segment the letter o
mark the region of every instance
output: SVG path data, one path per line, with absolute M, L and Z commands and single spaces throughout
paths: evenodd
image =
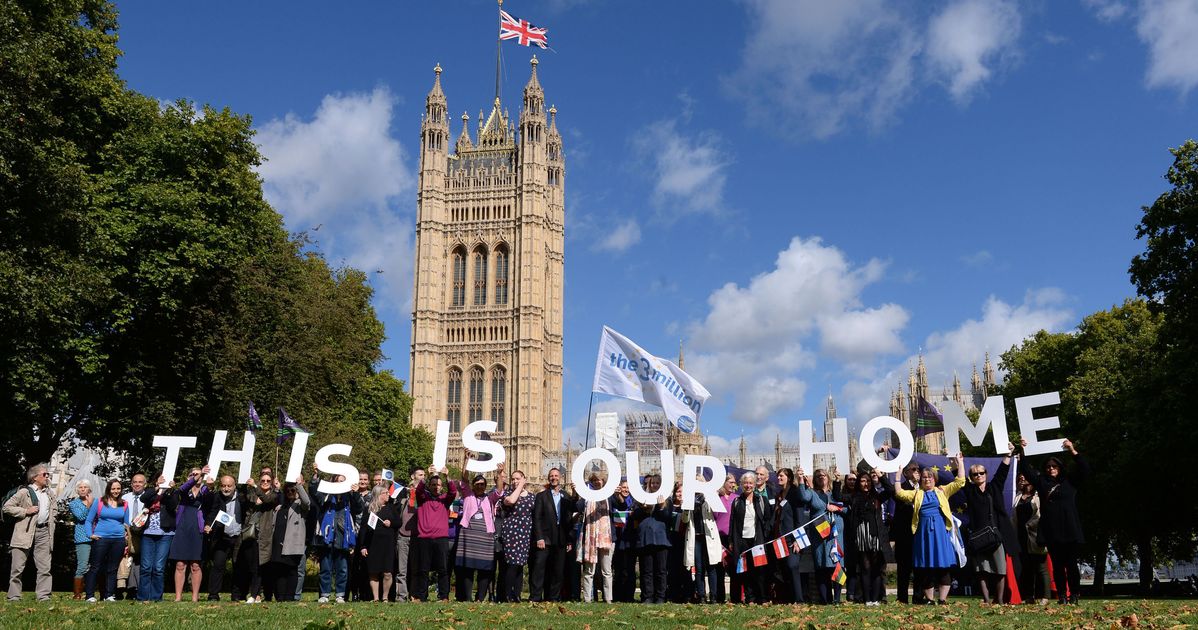
M 610 451 L 603 448 L 595 447 L 582 452 L 571 466 L 571 480 L 578 495 L 588 501 L 596 502 L 605 500 L 614 494 L 621 476 L 621 467 L 615 455 Z M 588 486 L 586 478 L 586 466 L 594 460 L 598 460 L 606 465 L 608 472 L 607 481 L 601 489 L 593 489 Z
M 874 468 L 884 473 L 894 473 L 899 471 L 912 459 L 914 452 L 914 439 L 907 426 L 897 419 L 890 416 L 880 416 L 872 419 L 863 426 L 858 443 L 862 445 L 867 444 L 871 447 L 862 450 L 863 459 Z M 888 460 L 882 458 L 874 450 L 872 446 L 877 432 L 884 429 L 891 429 L 899 438 L 899 453 L 894 459 Z

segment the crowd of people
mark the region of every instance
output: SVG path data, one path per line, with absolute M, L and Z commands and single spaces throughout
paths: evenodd
M 144 474 L 132 475 L 128 488 L 114 478 L 96 492 L 82 480 L 68 506 L 74 525 L 74 597 L 91 602 L 124 598 L 160 602 L 172 567 L 174 601 L 229 598 L 247 603 L 300 600 L 311 560 L 319 602 L 448 600 L 467 601 L 517 602 L 526 596 L 531 601 L 746 603 L 838 603 L 844 600 L 875 606 L 886 600 L 887 557 L 892 548 L 900 603 L 935 604 L 946 600 L 952 577 L 967 567 L 984 602 L 1005 603 L 1008 566 L 1014 566 L 1023 600 L 1044 603 L 1049 596 L 1049 562 L 1060 603 L 1078 601 L 1078 549 L 1083 540 L 1075 493 L 1090 469 L 1069 440 L 1064 447 L 1074 461 L 1072 474 L 1056 456 L 1038 470 L 1020 460 L 1014 505 L 1002 493 L 1015 445 L 994 472 L 955 457 L 952 482 L 940 483 L 938 469 L 909 464 L 893 479 L 876 471 L 777 470 L 775 483 L 766 467 L 727 478 L 717 494 L 723 510 L 713 509 L 699 493 L 691 509 L 683 509 L 681 482 L 654 504 L 634 500 L 626 478 L 608 500 L 587 501 L 552 468 L 543 487 L 533 488 L 522 471 L 496 470 L 493 482 L 481 474 L 450 479 L 448 468 L 412 470 L 405 486 L 385 471 L 361 475 L 346 493 L 322 493 L 318 478 L 282 480 L 267 466 L 254 479 L 212 478 L 207 467 L 192 469 L 179 485 L 159 474 L 152 485 Z M 44 464 L 28 469 L 27 485 L 14 490 L 2 506 L 12 525 L 9 600 L 22 598 L 22 573 L 31 559 L 36 567 L 36 597 L 50 598 L 56 503 Z M 948 502 L 962 492 L 968 528 L 962 528 Z M 650 474 L 640 482 L 649 494 L 659 493 L 661 477 Z M 828 527 L 817 536 L 795 535 L 815 520 Z M 596 471 L 587 480 L 592 489 L 604 488 L 608 481 Z M 764 546 L 769 555 L 744 561 Z

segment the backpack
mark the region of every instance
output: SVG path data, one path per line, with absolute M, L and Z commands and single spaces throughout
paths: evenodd
M 37 496 L 33 489 L 27 486 L 19 486 L 10 490 L 5 494 L 2 505 L 8 503 L 20 490 L 25 489 L 28 493 L 32 502 L 32 506 L 39 507 L 39 501 Z M 2 517 L 4 525 L 9 525 L 21 519 L 4 512 Z

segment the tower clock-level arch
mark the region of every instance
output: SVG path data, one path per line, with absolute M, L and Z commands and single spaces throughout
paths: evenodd
M 421 125 L 422 138 L 417 194 L 416 257 L 413 302 L 410 388 L 413 396 L 412 423 L 434 430 L 438 420 L 451 419 L 450 449 L 461 448 L 461 430 L 473 417 L 495 421 L 498 429 L 490 437 L 505 447 L 511 469 L 521 468 L 534 480 L 543 480 L 545 454 L 561 452 L 562 310 L 564 268 L 564 156 L 554 108 L 547 114 L 535 60 L 520 99 L 518 116 L 512 116 L 497 98 L 474 122 L 468 115 L 454 119 L 463 126 L 451 135 L 447 101 L 441 85 L 442 72 L 438 66 Z

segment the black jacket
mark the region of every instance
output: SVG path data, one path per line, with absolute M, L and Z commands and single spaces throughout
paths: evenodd
M 175 531 L 177 510 L 179 506 L 179 497 L 174 488 L 146 488 L 142 495 L 141 500 L 144 507 L 151 508 L 157 501 L 160 518 L 160 528 L 165 532 Z
M 560 515 L 555 508 L 552 493 L 548 488 L 535 495 L 533 515 L 533 546 L 540 540 L 544 540 L 547 546 L 563 546 L 572 543 L 570 533 L 572 529 L 573 518 L 576 501 L 572 500 L 564 491 L 560 491 Z
M 1038 491 L 1041 504 L 1041 517 L 1038 537 L 1041 544 L 1048 545 L 1084 542 L 1083 528 L 1077 508 L 1077 498 L 1078 486 L 1084 483 L 1090 472 L 1088 464 L 1079 453 L 1074 459 L 1076 464 L 1074 472 L 1069 476 L 1063 469 L 1055 479 L 1043 474 L 1021 459 L 1020 470 Z
M 226 505 L 222 493 L 218 490 L 207 494 L 202 509 L 205 524 L 211 527 L 213 534 L 223 533 L 224 525 L 216 521 L 217 514 L 225 509 Z M 237 523 L 245 525 L 246 501 L 245 493 L 240 488 L 235 491 L 235 509 L 232 515 Z
M 898 500 L 894 501 L 893 515 L 890 520 L 888 530 L 891 541 L 897 546 L 909 549 L 913 543 L 913 534 L 910 525 L 913 519 L 913 505 Z M 882 475 L 881 481 L 884 488 L 893 496 L 895 487 L 887 475 Z M 915 490 L 917 486 L 903 477 L 899 488 L 906 490 Z
M 975 532 L 987 525 L 996 526 L 1000 533 L 1005 554 L 1017 555 L 1021 549 L 1013 525 L 1006 509 L 1003 488 L 1007 481 L 1010 468 L 1009 463 L 1002 463 L 987 482 L 984 492 L 971 482 L 967 482 L 961 492 L 965 499 L 965 512 L 970 532 Z
M 743 495 L 738 495 L 732 505 L 732 513 L 730 518 L 729 535 L 733 559 L 746 550 L 742 543 L 742 534 L 747 506 Z M 766 541 L 766 530 L 769 525 L 766 520 L 765 501 L 754 493 L 752 507 L 755 511 L 755 528 L 753 540 L 754 545 L 761 544 Z

